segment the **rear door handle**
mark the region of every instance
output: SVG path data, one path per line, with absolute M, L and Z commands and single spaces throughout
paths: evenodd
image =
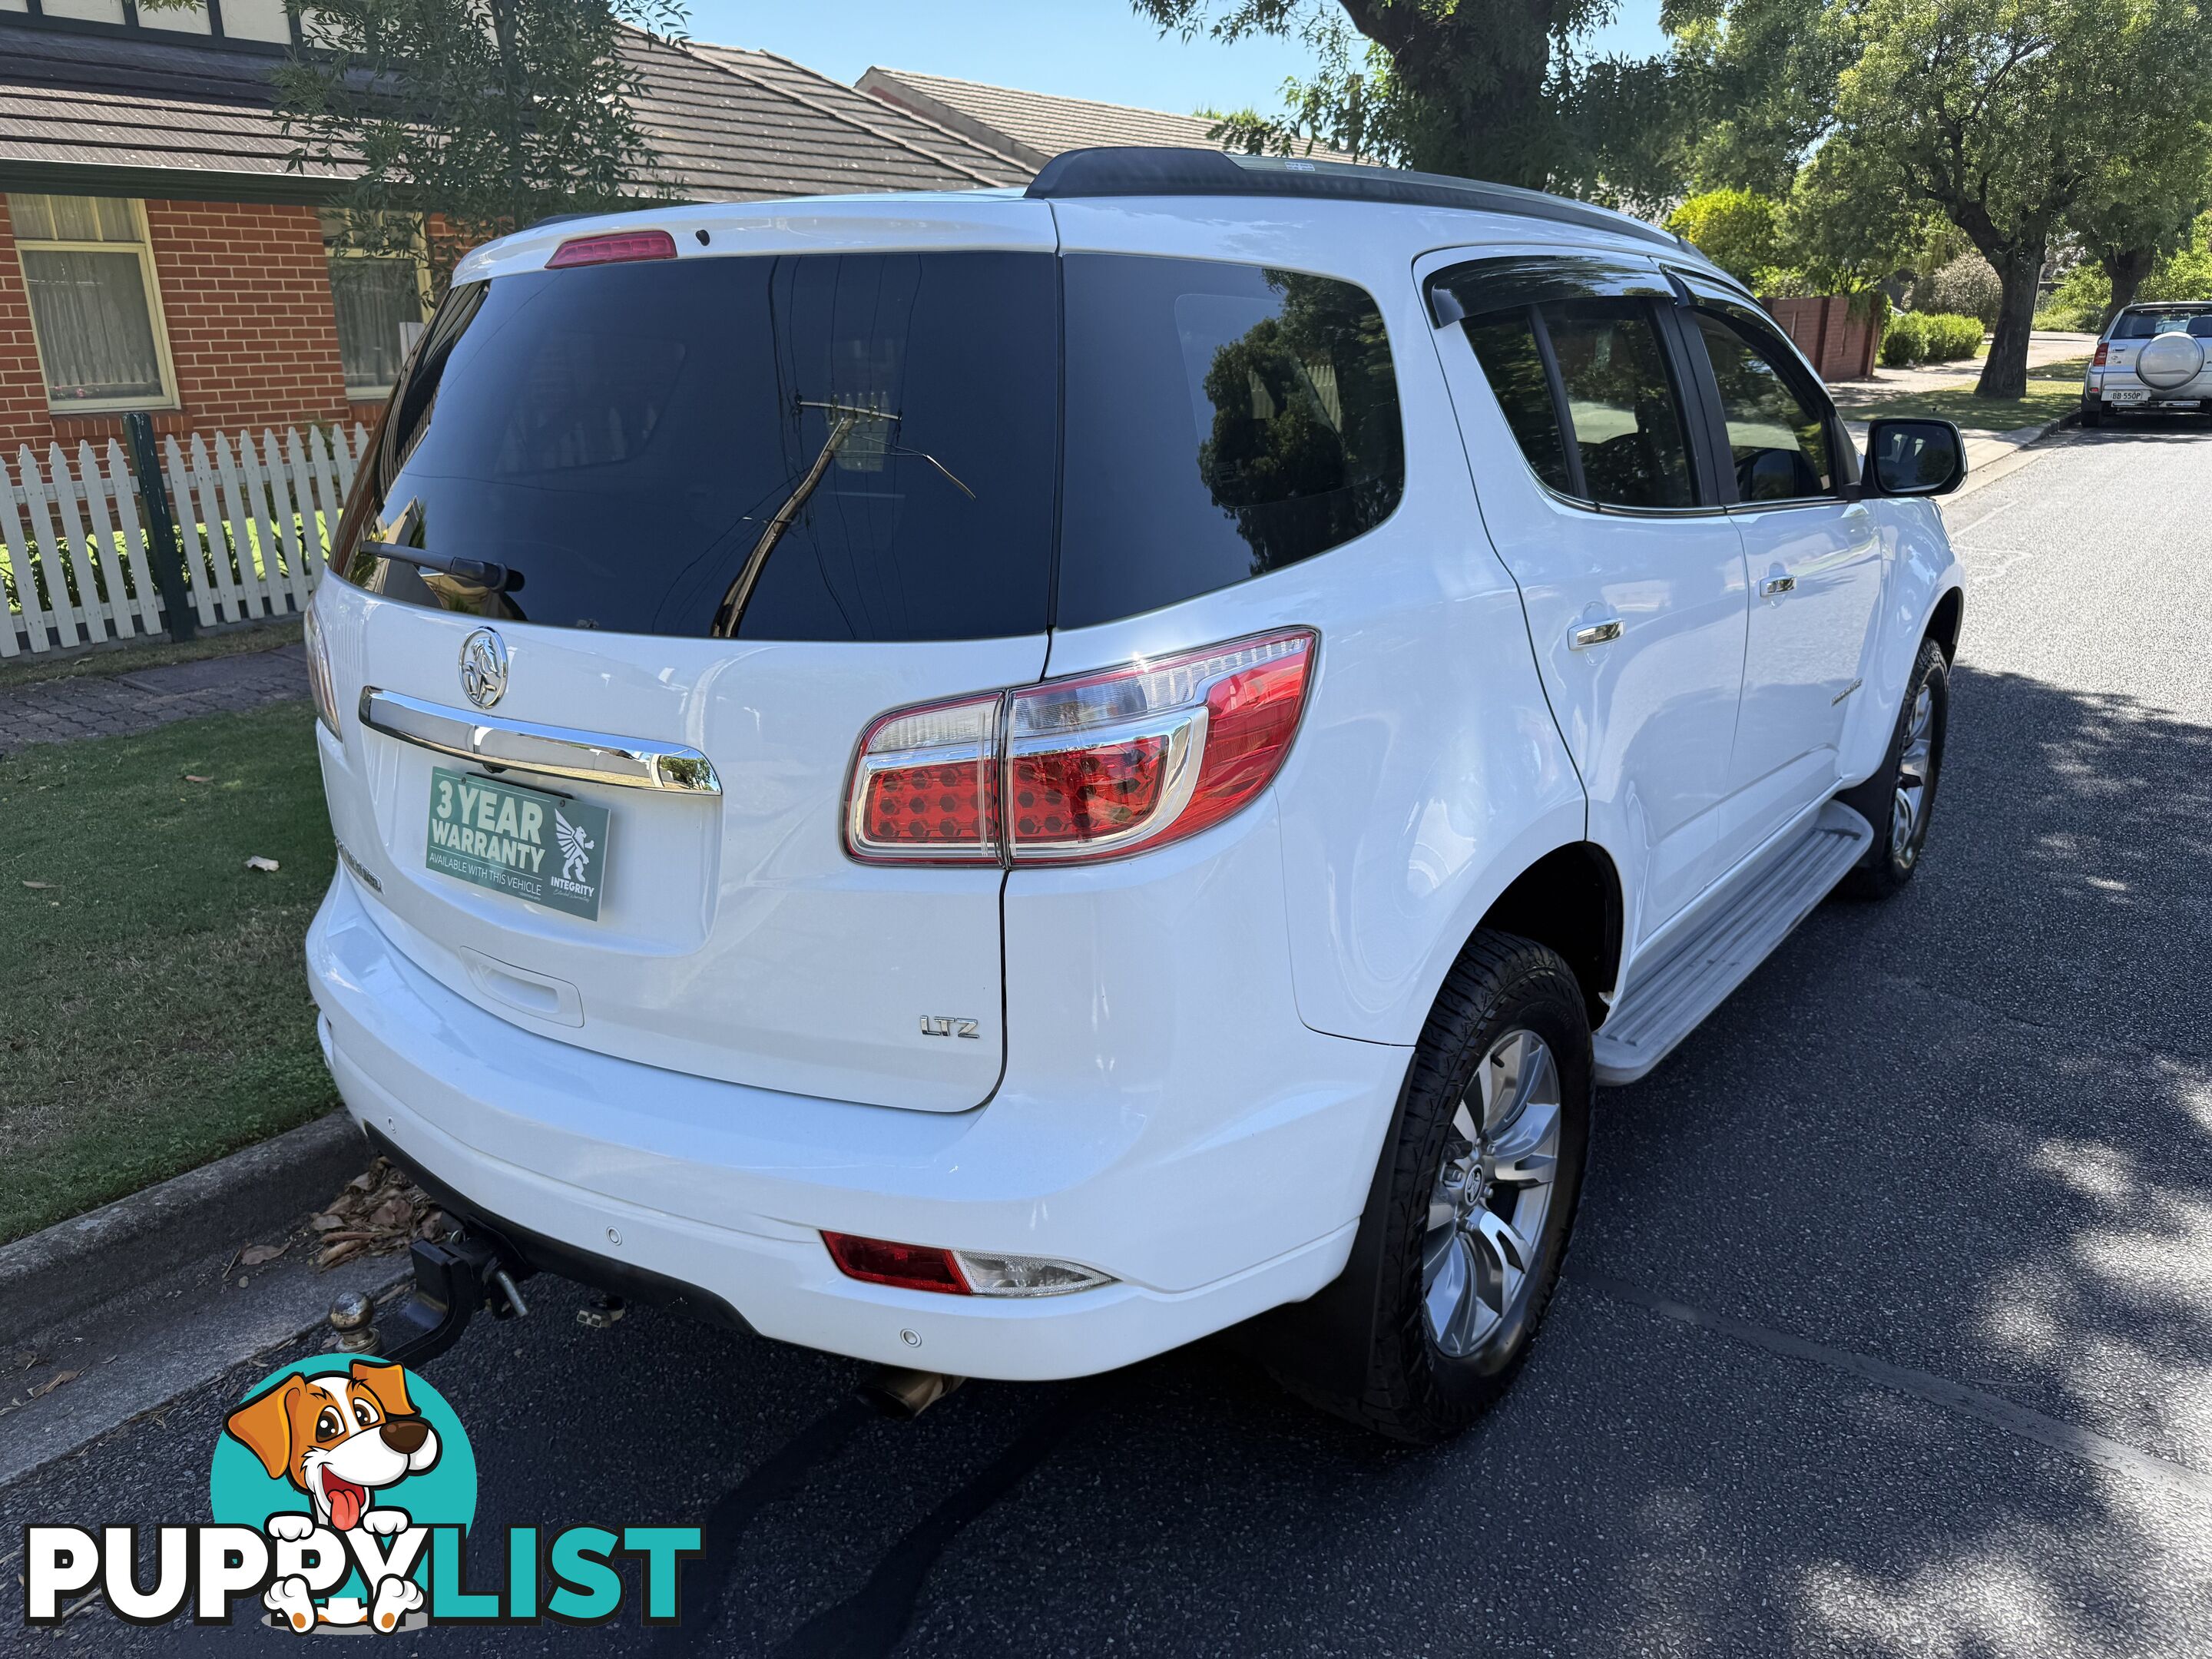
M 1592 623 L 1576 626 L 1571 632 L 1571 649 L 1581 650 L 1617 641 L 1621 637 L 1624 624 L 1617 618 L 1610 618 Z

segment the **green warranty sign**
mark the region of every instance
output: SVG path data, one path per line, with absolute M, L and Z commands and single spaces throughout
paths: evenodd
M 611 816 L 600 806 L 441 768 L 433 769 L 425 864 L 433 870 L 589 920 L 599 917 Z

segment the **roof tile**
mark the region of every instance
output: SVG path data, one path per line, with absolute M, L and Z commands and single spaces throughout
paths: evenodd
M 904 70 L 871 67 L 856 84 L 859 90 L 919 118 L 933 121 L 1034 170 L 1065 150 L 1101 146 L 1227 147 L 1210 136 L 1216 119 L 1035 92 Z M 1357 157 L 1316 143 L 1301 153 L 1348 162 Z

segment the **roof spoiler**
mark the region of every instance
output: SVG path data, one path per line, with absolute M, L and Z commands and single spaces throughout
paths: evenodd
M 1024 191 L 1030 199 L 1057 200 L 1143 196 L 1258 196 L 1361 201 L 1490 212 L 1542 219 L 1633 237 L 1676 251 L 1691 246 L 1669 232 L 1610 209 L 1518 187 L 1448 176 L 1313 159 L 1238 155 L 1208 148 L 1110 147 L 1068 150 L 1047 162 Z

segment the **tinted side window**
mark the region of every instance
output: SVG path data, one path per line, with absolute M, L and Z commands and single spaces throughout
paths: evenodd
M 1402 429 L 1388 339 L 1379 312 L 1366 292 L 1338 280 L 1255 267 L 1141 257 L 1072 254 L 1065 258 L 1066 414 L 1061 550 L 1055 623 L 1067 628 L 1118 619 L 1239 582 L 1315 556 L 1376 527 L 1395 509 L 1404 485 Z
M 1565 495 L 1577 493 L 1571 477 L 1557 410 L 1529 310 L 1524 309 L 1466 320 L 1463 327 L 1510 426 L 1532 469 L 1545 483 Z
M 1828 494 L 1833 484 L 1832 460 L 1824 412 L 1808 404 L 1784 376 L 1772 351 L 1756 343 L 1727 319 L 1701 312 L 1697 319 L 1718 388 L 1739 495 L 1747 502 L 1813 498 Z
M 1662 343 L 1646 305 L 1638 301 L 1595 301 L 1540 307 L 1565 393 L 1570 422 L 1588 497 L 1602 504 L 1648 508 L 1686 507 L 1696 504 L 1692 464 L 1679 406 Z
M 866 641 L 958 639 L 1039 633 L 1048 625 L 1056 455 L 1057 270 L 1048 253 L 966 252 L 697 258 L 517 274 L 453 289 L 392 404 L 357 514 L 368 539 L 507 565 L 517 580 L 501 593 L 367 551 L 339 566 L 355 580 L 398 599 L 545 624 L 671 635 Z M 757 575 L 741 607 L 732 598 L 749 565 Z

